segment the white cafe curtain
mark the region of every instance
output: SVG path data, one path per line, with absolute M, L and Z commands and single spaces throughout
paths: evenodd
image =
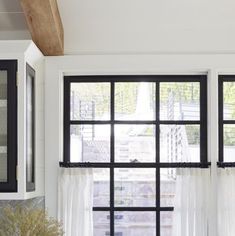
M 180 168 L 182 169 L 177 169 L 176 190 L 173 218 L 173 236 L 208 236 L 209 208 L 208 210 L 209 202 L 210 169 L 192 168 Z
M 218 181 L 217 202 L 217 209 L 218 236 L 231 236 L 235 235 L 235 168 L 218 168 Z
M 65 236 L 93 236 L 93 216 L 92 212 L 93 204 L 93 176 L 91 168 L 83 169 L 85 168 L 60 168 L 59 178 L 58 195 L 58 219 L 62 222 L 65 234 Z

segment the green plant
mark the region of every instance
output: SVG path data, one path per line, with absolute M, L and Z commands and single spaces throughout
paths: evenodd
M 8 206 L 3 209 L 2 214 L 0 218 L 0 236 L 60 236 L 64 235 L 61 224 L 54 219 L 48 216 L 46 211 L 39 209 L 27 208 L 20 206 L 14 207 Z

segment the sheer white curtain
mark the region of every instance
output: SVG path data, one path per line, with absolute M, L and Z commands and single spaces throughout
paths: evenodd
M 176 188 L 175 205 L 174 203 L 173 232 L 174 236 L 208 236 L 209 207 L 209 201 L 210 169 L 192 168 L 183 168 L 177 170 Z
M 218 236 L 231 236 L 235 235 L 235 169 L 233 168 L 229 168 L 221 169 L 223 168 L 218 168 L 218 186 L 217 203 L 218 229 Z
M 93 236 L 93 216 L 92 212 L 93 202 L 93 176 L 91 168 L 84 169 L 78 168 L 60 168 L 59 178 L 58 195 L 58 218 L 63 224 L 64 231 L 66 236 Z

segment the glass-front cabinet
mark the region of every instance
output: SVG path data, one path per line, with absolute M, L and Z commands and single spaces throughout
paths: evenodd
M 16 192 L 17 190 L 16 168 L 17 164 L 17 87 L 16 83 L 17 65 L 17 60 L 0 60 L 0 192 Z
M 28 40 L 0 41 L 0 200 L 24 200 L 45 195 L 44 178 L 45 171 L 44 162 L 44 85 L 44 56 L 33 42 Z

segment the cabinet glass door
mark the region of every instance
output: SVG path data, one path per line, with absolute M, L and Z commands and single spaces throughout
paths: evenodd
M 0 182 L 7 182 L 7 71 L 5 70 L 1 70 L 0 73 Z
M 35 127 L 34 123 L 35 119 L 35 72 L 33 68 L 27 64 L 26 67 L 26 190 L 27 192 L 34 191 L 35 189 L 35 147 L 34 143 L 35 135 Z
M 17 192 L 17 179 L 16 175 L 17 157 L 17 86 L 16 82 L 17 64 L 17 60 L 0 60 L 0 192 Z

